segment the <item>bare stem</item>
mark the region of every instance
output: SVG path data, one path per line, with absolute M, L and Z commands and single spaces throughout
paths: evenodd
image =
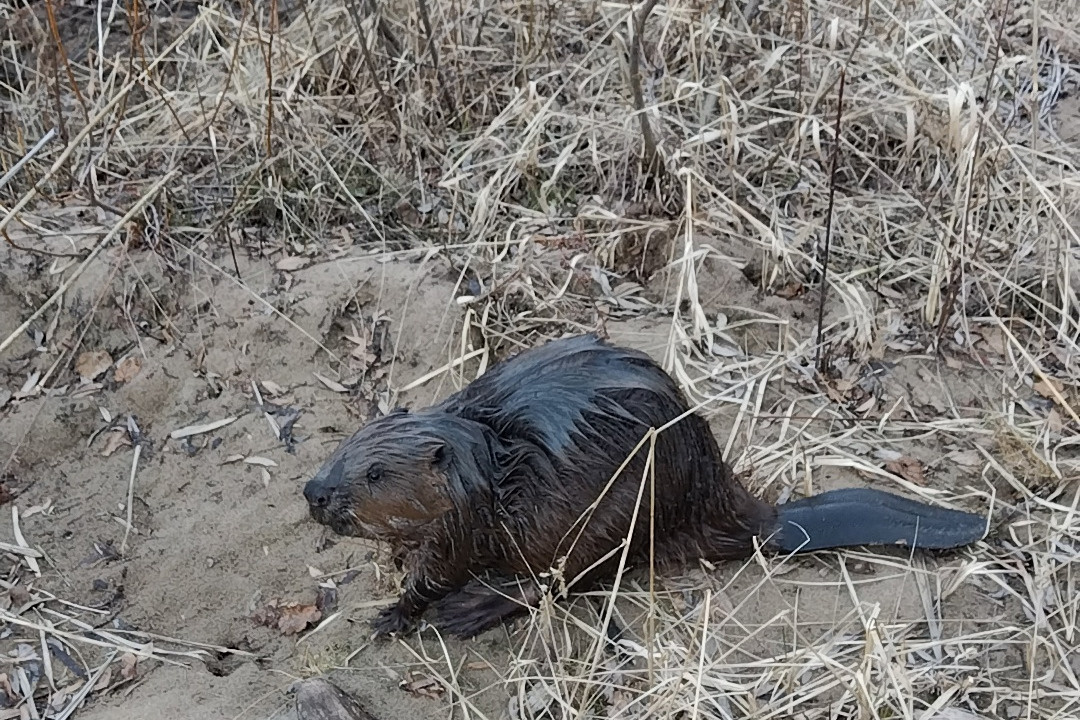
M 841 134 L 844 92 L 847 69 L 851 64 L 864 36 L 869 26 L 869 0 L 864 3 L 859 32 L 841 69 L 839 81 L 837 108 L 834 131 L 834 149 L 831 158 L 831 165 L 829 179 L 829 195 L 825 220 L 826 231 L 822 257 L 821 291 L 820 295 L 817 322 L 817 337 L 815 345 L 815 365 L 820 373 L 824 374 L 824 365 L 828 357 L 822 357 L 824 308 L 828 289 L 827 275 L 831 243 L 832 225 L 837 170 L 842 140 Z
M 426 0 L 417 0 L 427 39 L 428 49 L 440 88 L 443 99 L 451 119 L 457 115 L 456 104 L 443 77 L 439 62 L 437 48 L 432 29 Z
M 644 146 L 643 158 L 647 174 L 657 174 L 663 166 L 658 150 L 656 138 L 646 113 L 640 74 L 641 40 L 645 22 L 658 0 L 647 0 L 641 11 L 635 16 L 633 26 L 633 36 L 630 47 L 629 70 L 629 80 L 635 108 L 637 112 L 641 126 Z
M 392 101 L 384 89 L 382 84 L 379 80 L 377 71 L 368 44 L 366 35 L 354 0 L 350 0 L 347 5 L 357 31 L 364 64 L 371 76 L 372 82 L 388 116 L 400 133 L 400 122 Z
M 822 339 L 825 302 L 827 296 L 828 284 L 827 276 L 831 243 L 832 219 L 834 204 L 837 168 L 840 152 L 841 125 L 846 74 L 846 67 L 842 67 L 840 72 L 837 107 L 834 131 L 834 145 L 831 162 L 829 185 L 829 194 L 825 219 L 825 238 L 821 263 L 821 291 L 819 295 L 819 302 L 817 322 L 817 337 L 815 355 L 815 365 L 820 373 L 824 374 L 824 361 L 828 359 L 822 357 L 823 337 Z
M 935 342 L 937 351 L 940 352 L 941 340 L 947 326 L 960 286 L 965 261 L 964 250 L 968 242 L 972 200 L 972 186 L 976 163 L 974 158 L 968 169 L 964 222 L 962 227 L 960 248 L 953 260 L 950 270 L 950 278 L 941 310 Z M 984 104 L 989 102 L 991 87 L 996 71 L 1005 24 L 1011 9 L 1011 0 L 1005 0 L 1005 6 L 1001 14 L 990 71 L 987 76 L 983 94 Z M 985 124 L 986 113 L 980 113 L 974 146 L 976 153 L 980 144 Z M 977 260 L 985 233 L 980 232 L 977 237 L 971 255 L 972 260 Z

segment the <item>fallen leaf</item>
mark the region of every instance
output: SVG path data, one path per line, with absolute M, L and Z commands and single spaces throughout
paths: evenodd
M 64 689 L 59 689 L 52 694 L 48 701 L 48 707 L 51 711 L 46 717 L 56 717 L 60 716 L 64 708 L 67 704 L 71 693 Z M 18 714 L 10 716 L 13 718 L 18 717 Z M 0 719 L 6 716 L 0 715 Z
M 958 359 L 950 355 L 945 355 L 945 362 L 948 367 L 954 370 L 962 370 L 964 366 L 962 362 Z
M 26 518 L 39 513 L 48 513 L 52 506 L 52 502 L 51 498 L 47 498 L 43 503 L 31 506 L 24 512 L 22 514 L 22 518 Z
M 137 357 L 125 357 L 118 363 L 114 374 L 115 380 L 119 383 L 124 383 L 128 382 L 132 379 L 140 372 L 142 365 L 142 360 Z
M 805 293 L 806 289 L 803 284 L 795 281 L 792 281 L 783 286 L 774 293 L 778 297 L 789 300 L 793 299 Z
M 174 431 L 170 433 L 170 438 L 175 439 L 181 439 L 185 437 L 211 432 L 232 423 L 236 421 L 237 417 L 230 417 L 225 419 L 212 422 L 207 424 L 188 426 Z
M 410 671 L 406 677 L 399 685 L 400 688 L 417 696 L 433 699 L 440 699 L 445 692 L 445 689 L 441 682 L 433 677 L 423 675 L 414 671 Z
M 1003 332 L 998 328 L 985 328 L 978 331 L 978 333 L 993 352 L 999 355 L 1005 355 L 1006 340 Z
M 40 371 L 34 371 L 27 379 L 22 387 L 15 395 L 16 399 L 29 395 L 32 391 L 36 389 L 38 383 L 41 375 Z
M 351 357 L 368 365 L 373 364 L 377 359 L 377 357 L 365 347 L 361 346 L 357 346 L 350 354 Z
M 122 447 L 126 446 L 131 447 L 131 442 L 127 432 L 123 430 L 116 430 L 109 433 L 106 440 L 105 446 L 102 451 L 101 455 L 105 457 L 109 457 Z
M 335 392 L 342 393 L 347 393 L 348 391 L 346 387 L 334 381 L 324 377 L 317 373 L 312 374 L 325 385 L 329 389 Z
M 294 603 L 285 607 L 277 624 L 280 631 L 287 635 L 300 633 L 311 623 L 317 622 L 321 618 L 321 613 L 315 605 L 302 605 Z
M 91 383 L 82 385 L 70 393 L 69 398 L 73 399 L 91 396 L 103 387 L 102 383 L 98 382 L 93 382 Z
M 103 373 L 111 366 L 113 361 L 110 355 L 106 351 L 100 350 L 84 352 L 80 354 L 76 362 L 75 368 L 80 377 L 86 382 L 91 382 Z
M 251 456 L 244 459 L 244 463 L 268 467 L 277 467 L 277 463 L 271 459 L 259 456 Z
M 1042 396 L 1046 398 L 1055 398 L 1055 390 L 1057 395 L 1061 395 L 1064 388 L 1063 382 L 1055 378 L 1047 378 L 1047 380 L 1041 380 L 1033 385 L 1033 389 Z
M 100 692 L 106 689 L 110 684 L 112 676 L 112 668 L 108 667 L 101 675 L 98 681 L 94 686 L 93 691 L 96 692 Z
M 854 411 L 865 417 L 867 413 L 868 413 L 875 407 L 877 400 L 875 396 L 871 395 L 861 404 Z
M 1064 425 L 1063 419 L 1055 407 L 1048 412 L 1047 421 L 1048 427 L 1054 432 L 1058 433 L 1062 432 Z
M 294 601 L 283 603 L 273 600 L 252 615 L 252 619 L 259 624 L 269 627 L 274 627 L 287 636 L 297 634 L 304 630 L 309 624 L 317 622 L 321 617 L 321 613 L 315 605 L 304 604 Z
M 138 659 L 137 656 L 132 653 L 126 653 L 120 657 L 120 673 L 122 678 L 126 680 L 132 680 L 136 675 Z
M 399 218 L 406 224 L 412 227 L 418 227 L 423 224 L 423 219 L 419 212 L 408 199 L 403 199 L 395 206 L 395 210 Z
M 275 265 L 276 269 L 283 271 L 295 271 L 303 268 L 308 264 L 308 259 L 300 256 L 287 256 L 278 261 Z
M 903 456 L 896 460 L 890 461 L 885 464 L 885 469 L 909 481 L 924 487 L 926 482 L 922 465 L 920 461 L 909 456 Z
M 260 383 L 265 390 L 272 396 L 280 396 L 285 391 L 277 384 L 271 381 L 263 380 Z
M 723 343 L 715 342 L 711 344 L 710 350 L 713 355 L 720 357 L 734 358 L 742 356 L 742 352 L 739 348 Z

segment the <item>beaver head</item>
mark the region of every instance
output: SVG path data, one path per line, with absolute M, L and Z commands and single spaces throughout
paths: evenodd
M 461 510 L 468 505 L 478 478 L 490 477 L 477 465 L 491 462 L 485 434 L 479 425 L 442 412 L 430 411 L 415 413 L 399 410 L 371 422 L 344 441 L 305 486 L 304 493 L 312 518 L 339 534 L 387 541 L 423 539 L 424 528 L 456 509 Z

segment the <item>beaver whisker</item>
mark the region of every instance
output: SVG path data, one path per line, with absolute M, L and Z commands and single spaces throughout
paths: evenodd
M 372 421 L 341 443 L 303 490 L 314 519 L 342 534 L 360 535 L 390 542 L 405 571 L 405 585 L 397 602 L 373 621 L 378 634 L 408 630 L 433 605 L 442 630 L 469 637 L 537 605 L 545 592 L 537 579 L 559 573 L 581 591 L 613 577 L 625 553 L 629 568 L 648 564 L 651 550 L 660 569 L 697 558 L 716 561 L 746 557 L 755 551 L 755 540 L 770 552 L 795 552 L 860 545 L 902 544 L 918 548 L 952 548 L 979 540 L 986 528 L 979 515 L 938 508 L 870 488 L 847 488 L 775 506 L 753 497 L 734 477 L 704 419 L 693 413 L 672 378 L 646 354 L 583 335 L 550 342 L 492 366 L 485 374 L 436 405 L 412 412 L 395 412 Z M 652 428 L 666 428 L 638 448 Z M 369 480 L 368 468 L 379 466 L 378 480 Z M 639 484 L 652 478 L 654 495 Z M 327 498 L 338 499 L 330 513 Z

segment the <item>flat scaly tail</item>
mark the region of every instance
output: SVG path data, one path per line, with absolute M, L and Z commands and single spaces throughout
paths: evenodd
M 861 546 L 901 545 L 906 547 L 939 549 L 960 547 L 980 540 L 986 532 L 986 519 L 976 514 L 937 507 L 879 490 L 864 488 L 844 488 L 777 505 L 778 528 L 771 543 L 787 552 L 808 552 L 819 549 Z

